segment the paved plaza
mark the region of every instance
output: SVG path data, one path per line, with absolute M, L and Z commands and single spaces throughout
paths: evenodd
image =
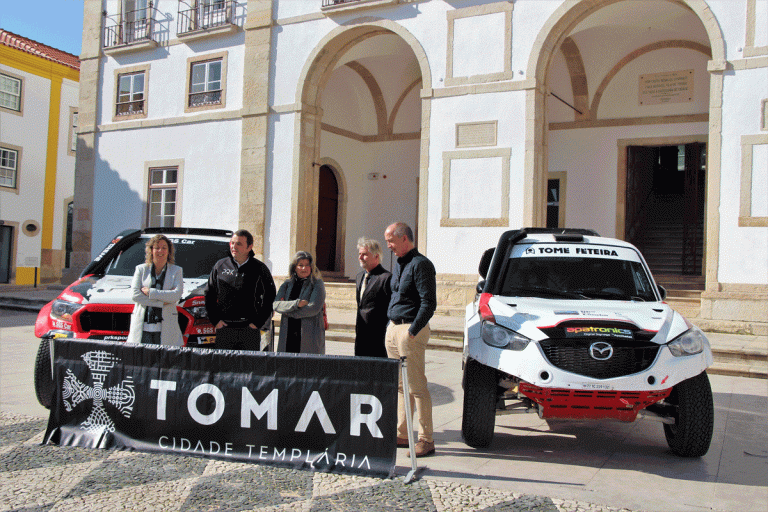
M 610 511 L 620 510 L 657 511 L 715 511 L 764 512 L 768 507 L 768 380 L 710 375 L 715 399 L 715 433 L 709 453 L 701 459 L 682 459 L 669 454 L 661 424 L 644 419 L 632 423 L 572 421 L 546 422 L 533 413 L 498 417 L 495 438 L 488 450 L 476 450 L 464 445 L 460 435 L 463 393 L 461 387 L 461 353 L 429 350 L 427 372 L 434 403 L 436 456 L 420 459 L 416 482 L 402 483 L 411 466 L 405 449 L 398 449 L 396 475 L 389 479 L 319 473 L 191 457 L 39 445 L 49 412 L 37 404 L 32 385 L 32 370 L 38 342 L 33 333 L 34 314 L 3 311 L 0 323 L 1 388 L 0 439 L 0 511 L 119 510 L 367 510 Z M 350 343 L 328 342 L 329 354 L 350 355 L 353 348 Z

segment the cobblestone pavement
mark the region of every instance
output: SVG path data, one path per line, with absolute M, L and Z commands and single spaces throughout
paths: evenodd
M 404 485 L 402 477 L 384 479 L 313 472 L 275 467 L 172 455 L 40 445 L 47 422 L 42 419 L 0 412 L 0 511 L 116 511 L 120 510 L 175 511 L 346 511 L 355 512 L 411 510 L 415 511 L 564 512 L 628 512 L 628 510 L 495 490 L 450 482 L 420 479 Z

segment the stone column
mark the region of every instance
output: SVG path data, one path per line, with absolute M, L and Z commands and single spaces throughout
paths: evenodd
M 254 251 L 259 259 L 264 259 L 264 243 L 266 224 L 266 196 L 269 96 L 269 74 L 271 50 L 272 2 L 268 0 L 249 0 L 247 6 L 247 20 L 244 27 L 245 31 L 243 93 L 243 105 L 239 210 L 239 227 L 250 231 L 254 237 Z
M 64 271 L 62 282 L 72 281 L 91 260 L 91 251 L 93 223 L 93 204 L 97 125 L 97 116 L 99 97 L 99 81 L 101 62 L 102 8 L 102 0 L 84 0 L 84 9 L 82 48 L 80 58 L 80 69 L 78 126 L 73 221 L 73 251 L 69 268 Z

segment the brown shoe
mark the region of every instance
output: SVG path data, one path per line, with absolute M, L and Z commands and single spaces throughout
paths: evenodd
M 402 438 L 398 437 L 397 440 L 397 447 L 409 447 L 409 442 L 408 438 Z
M 428 442 L 424 440 L 419 440 L 415 446 L 415 454 L 417 458 L 431 455 L 435 453 L 435 449 L 434 442 Z M 406 455 L 410 458 L 410 451 L 408 451 Z

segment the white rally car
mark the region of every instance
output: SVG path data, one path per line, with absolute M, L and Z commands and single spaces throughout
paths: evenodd
M 661 421 L 670 450 L 679 456 L 698 457 L 707 453 L 713 433 L 714 409 L 711 388 L 705 371 L 712 363 L 710 344 L 702 332 L 664 302 L 665 290 L 656 285 L 641 253 L 631 244 L 615 239 L 599 237 L 594 231 L 533 228 L 505 232 L 495 248 L 482 255 L 476 301 L 467 306 L 463 348 L 464 396 L 462 431 L 465 442 L 472 447 L 487 447 L 493 438 L 496 414 L 535 410 L 544 420 L 557 418 L 634 421 L 640 415 Z

